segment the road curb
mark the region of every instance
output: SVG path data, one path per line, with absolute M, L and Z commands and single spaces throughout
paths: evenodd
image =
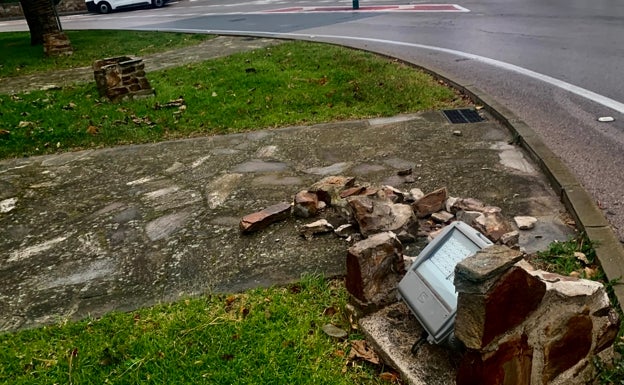
M 612 228 L 590 194 L 583 188 L 581 184 L 568 168 L 542 141 L 533 129 L 507 108 L 473 85 L 463 85 L 445 73 L 418 66 L 431 75 L 470 97 L 473 102 L 483 106 L 485 110 L 508 129 L 512 133 L 515 143 L 521 146 L 538 165 L 548 178 L 551 185 L 560 198 L 566 208 L 574 218 L 580 230 L 584 231 L 592 242 L 598 259 L 609 281 L 615 283 L 624 277 L 624 249 Z M 613 290 L 621 310 L 624 303 L 624 284 L 615 284 Z

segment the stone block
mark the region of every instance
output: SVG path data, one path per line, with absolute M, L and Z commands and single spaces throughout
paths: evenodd
M 432 214 L 445 208 L 446 199 L 448 198 L 448 190 L 444 187 L 425 195 L 414 203 L 414 210 L 419 218 L 423 218 L 428 216 Z
M 405 200 L 405 194 L 401 191 L 389 185 L 386 185 L 381 187 L 377 193 L 377 197 L 388 199 L 394 203 L 403 203 Z
M 529 230 L 534 228 L 536 223 L 537 223 L 537 218 L 529 216 L 516 216 L 515 218 L 514 216 L 514 221 L 517 227 L 521 230 Z
M 49 57 L 59 56 L 63 55 L 67 56 L 73 54 L 73 50 L 68 37 L 64 32 L 56 32 L 52 33 L 45 33 L 43 36 L 44 43 L 43 41 L 44 54 Z
M 361 195 L 365 190 L 366 192 L 366 187 L 364 186 L 356 186 L 358 187 L 354 187 L 348 188 L 340 192 L 339 196 L 342 198 L 345 198 L 356 195 Z
M 487 292 L 495 281 L 507 270 L 523 258 L 523 253 L 501 245 L 494 245 L 485 248 L 459 262 L 455 268 L 454 284 L 458 292 L 469 293 L 483 293 Z
M 271 206 L 257 212 L 247 215 L 241 219 L 239 226 L 240 230 L 244 233 L 249 233 L 261 230 L 273 223 L 286 219 L 290 216 L 291 204 L 286 202 L 282 202 Z
M 514 230 L 499 211 L 486 211 L 476 218 L 473 224 L 475 227 L 495 243 L 500 241 L 503 235 Z
M 318 199 L 317 194 L 306 191 L 301 191 L 296 194 L 294 199 L 293 214 L 298 217 L 304 218 L 308 218 L 312 216 L 316 215 L 318 206 Z
M 458 210 L 455 214 L 457 220 L 459 220 L 467 224 L 472 226 L 474 222 L 481 214 L 481 212 L 477 211 L 472 211 Z
M 131 99 L 135 96 L 144 96 L 155 94 L 144 75 L 144 66 L 142 59 L 125 56 L 120 56 L 95 61 L 93 65 L 94 76 L 100 96 L 105 96 L 110 100 L 115 102 L 127 99 Z M 120 86 L 129 86 L 127 92 L 112 91 L 111 89 L 122 87 Z
M 353 216 L 359 227 L 361 234 L 367 237 L 373 234 L 382 232 L 391 231 L 397 234 L 401 234 L 407 238 L 417 236 L 418 228 L 418 220 L 414 214 L 411 206 L 406 204 L 396 204 L 386 199 L 364 196 L 353 196 L 347 200 Z
M 460 199 L 455 199 L 447 210 L 448 211 L 455 214 L 458 210 L 468 211 L 472 211 L 483 212 L 483 209 L 486 207 L 484 203 L 476 199 L 470 198 L 458 198 Z
M 501 244 L 511 248 L 518 247 L 519 241 L 519 237 L 520 233 L 516 230 L 513 231 L 508 233 L 506 233 L 502 235 L 500 240 Z
M 393 232 L 385 232 L 374 235 L 355 244 L 348 249 L 346 265 L 346 287 L 350 294 L 365 305 L 371 305 L 382 306 L 397 301 L 396 288 L 405 271 L 402 253 L 403 248 L 401 243 Z
M 431 214 L 431 218 L 434 222 L 441 223 L 447 223 L 452 220 L 455 216 L 452 214 L 444 210 Z
M 299 228 L 299 232 L 304 238 L 308 239 L 312 239 L 314 235 L 319 234 L 329 233 L 334 231 L 334 227 L 325 219 L 320 219 L 320 220 L 304 225 Z
M 345 189 L 353 187 L 355 183 L 355 177 L 335 176 L 328 176 L 313 184 L 308 190 L 317 194 L 319 200 L 324 201 L 328 206 L 340 200 L 340 193 Z

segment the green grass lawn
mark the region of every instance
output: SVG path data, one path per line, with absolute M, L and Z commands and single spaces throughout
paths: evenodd
M 45 58 L 42 46 L 31 46 L 29 32 L 10 32 L 0 33 L 0 78 L 70 68 L 91 66 L 94 60 L 115 56 L 124 55 L 131 51 L 138 56 L 194 45 L 200 42 L 215 37 L 210 35 L 196 34 L 168 33 L 129 31 L 109 31 L 65 31 L 71 42 L 75 52 L 70 56 L 64 56 L 53 58 Z
M 125 313 L 111 313 L 98 320 L 89 320 L 0 335 L 0 384 L 280 384 L 377 384 L 383 382 L 378 376 L 383 367 L 375 367 L 363 362 L 347 363 L 349 341 L 337 341 L 326 335 L 320 328 L 330 322 L 349 331 L 349 323 L 343 312 L 347 296 L 341 281 L 329 281 L 316 277 L 305 277 L 299 285 L 253 290 L 243 294 L 207 296 Z M 348 339 L 359 339 L 358 334 L 352 334 Z
M 221 134 L 263 128 L 310 124 L 340 120 L 388 116 L 404 113 L 467 105 L 466 99 L 422 72 L 400 62 L 361 51 L 332 46 L 302 42 L 291 42 L 268 48 L 148 74 L 148 78 L 156 93 L 155 98 L 124 102 L 115 104 L 99 97 L 95 84 L 77 85 L 60 90 L 31 92 L 17 95 L 0 95 L 0 158 L 5 158 L 132 143 L 142 143 L 200 135 Z M 181 97 L 185 103 L 182 107 L 159 108 Z

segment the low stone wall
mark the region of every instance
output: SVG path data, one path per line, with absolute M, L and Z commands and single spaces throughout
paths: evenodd
M 86 6 L 84 0 L 62 0 L 57 6 L 57 10 L 59 14 L 67 14 L 85 12 L 87 11 Z M 19 2 L 14 2 L 10 3 L 0 3 L 0 19 L 13 18 L 19 18 L 23 17 L 23 13 Z

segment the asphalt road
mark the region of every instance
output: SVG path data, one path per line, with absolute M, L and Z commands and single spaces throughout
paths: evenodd
M 624 87 L 624 41 L 624 3 L 614 0 L 552 0 L 547 3 L 537 0 L 472 0 L 458 4 L 470 12 L 321 12 L 271 13 L 266 11 L 295 7 L 351 6 L 351 1 L 262 1 L 236 2 L 198 0 L 174 3 L 162 9 L 123 12 L 110 15 L 78 15 L 62 18 L 65 29 L 143 29 L 197 31 L 270 36 L 339 43 L 391 55 L 449 75 L 467 85 L 473 85 L 489 94 L 536 130 L 550 149 L 562 158 L 596 200 L 620 238 L 624 241 Z M 16 21 L 0 24 L 0 30 L 25 29 L 25 24 Z M 407 2 L 373 1 L 360 1 L 360 6 L 400 4 Z M 616 122 L 599 124 L 597 117 L 613 116 Z

